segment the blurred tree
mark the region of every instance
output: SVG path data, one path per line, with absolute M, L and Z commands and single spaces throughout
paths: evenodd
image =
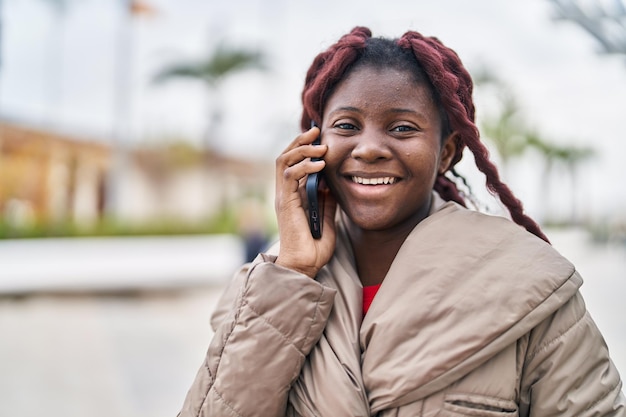
M 555 19 L 569 21 L 575 24 L 584 30 L 598 42 L 602 53 L 626 56 L 626 7 L 625 0 L 609 0 L 605 1 L 597 0 L 549 0 L 553 5 L 555 12 Z M 571 177 L 573 187 L 577 181 L 578 169 L 580 164 L 595 155 L 594 150 L 587 148 L 562 149 L 557 148 L 551 149 L 545 149 L 541 150 L 551 158 L 554 162 L 559 161 L 566 165 Z M 572 205 L 572 220 L 577 221 L 576 205 Z M 552 170 L 549 162 L 545 169 Z
M 135 37 L 134 25 L 137 18 L 157 16 L 158 12 L 149 2 L 137 0 L 118 0 L 119 4 L 118 26 L 114 33 L 116 49 L 114 88 L 112 107 L 113 107 L 113 118 L 111 138 L 111 165 L 108 170 L 104 188 L 104 214 L 108 217 L 113 219 L 123 217 L 125 179 L 128 168 L 129 149 L 131 140 L 132 100 L 133 72 Z
M 3 23 L 4 25 L 3 19 L 4 1 L 0 0 L 0 69 L 2 68 L 3 60 L 2 61 L 3 55 L 3 43 L 4 45 L 3 38 L 4 30 Z
M 502 96 L 501 109 L 498 114 L 488 114 L 482 119 L 481 126 L 482 133 L 492 142 L 500 158 L 502 171 L 505 178 L 509 177 L 510 164 L 513 159 L 521 157 L 525 153 L 529 146 L 528 135 L 527 129 L 520 117 L 520 109 L 515 97 L 507 91 Z
M 626 6 L 623 0 L 599 1 L 569 0 L 549 0 L 554 6 L 556 13 L 555 19 L 571 21 L 581 27 L 598 41 L 601 47 L 603 52 L 611 54 L 619 54 L 626 55 Z
M 541 196 L 540 200 L 543 206 L 544 215 L 549 209 L 551 192 L 550 181 L 555 176 L 555 166 L 561 166 L 565 168 L 570 178 L 571 190 L 571 208 L 570 217 L 566 222 L 575 223 L 578 219 L 578 206 L 576 196 L 578 181 L 578 175 L 581 164 L 593 156 L 595 151 L 589 148 L 555 144 L 530 126 L 523 116 L 521 109 L 511 89 L 494 75 L 485 69 L 473 72 L 473 78 L 478 88 L 492 87 L 497 105 L 497 110 L 482 117 L 480 123 L 480 129 L 485 138 L 493 145 L 500 158 L 502 175 L 506 179 L 510 179 L 510 163 L 513 159 L 522 157 L 531 149 L 537 150 L 544 163 L 544 175 L 540 188 Z
M 510 178 L 510 165 L 513 160 L 524 155 L 530 146 L 528 137 L 532 134 L 522 116 L 521 109 L 511 89 L 486 69 L 482 69 L 473 74 L 473 78 L 477 87 L 483 89 L 487 87 L 491 88 L 497 104 L 497 110 L 483 116 L 479 122 L 481 132 L 494 147 L 500 159 L 501 170 L 504 178 Z
M 52 126 L 58 124 L 59 112 L 63 98 L 64 56 L 65 51 L 64 42 L 66 27 L 66 17 L 69 6 L 70 0 L 43 0 L 49 7 L 52 13 L 53 22 L 50 26 L 50 30 L 47 38 L 48 46 L 46 50 L 47 55 L 46 60 L 46 68 L 45 72 L 46 78 L 45 87 L 47 91 L 45 92 L 48 103 L 48 118 L 47 122 Z
M 543 158 L 544 164 L 544 177 L 543 186 L 541 190 L 543 197 L 547 200 L 551 195 L 550 179 L 555 178 L 555 168 L 559 166 L 565 169 L 569 179 L 571 189 L 570 214 L 566 222 L 570 224 L 577 224 L 580 220 L 576 189 L 579 183 L 578 178 L 581 165 L 596 155 L 592 148 L 587 147 L 567 146 L 557 145 L 543 140 L 538 136 L 531 133 L 528 137 L 528 142 L 529 146 L 539 151 Z M 554 219 L 546 219 L 550 221 Z
M 247 69 L 265 69 L 264 56 L 261 52 L 241 49 L 235 49 L 220 43 L 206 58 L 195 61 L 182 62 L 173 64 L 161 70 L 154 76 L 153 81 L 158 84 L 176 78 L 187 78 L 202 81 L 210 92 L 216 97 L 218 87 L 223 80 L 235 73 Z M 216 129 L 221 120 L 222 110 L 219 100 L 214 100 L 212 109 L 209 116 L 208 127 L 205 133 L 204 144 L 207 149 L 214 148 L 211 142 L 215 140 Z

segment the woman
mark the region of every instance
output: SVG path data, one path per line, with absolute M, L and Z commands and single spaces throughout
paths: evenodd
M 500 180 L 475 127 L 471 78 L 454 52 L 434 39 L 410 31 L 397 40 L 372 38 L 368 28 L 356 28 L 315 59 L 307 75 L 303 95 L 303 132 L 277 159 L 276 204 L 280 243 L 240 270 L 222 298 L 211 322 L 216 332 L 205 361 L 185 401 L 180 416 L 622 416 L 626 415 L 620 379 L 600 334 L 587 312 L 578 290 L 582 282 L 573 265 L 552 249 L 537 224 L 525 215 L 520 203 Z M 491 190 L 509 210 L 513 222 L 468 210 L 456 184 L 461 179 L 454 170 L 466 146 L 470 149 Z M 308 175 L 323 171 L 325 183 L 323 235 L 315 240 L 309 232 L 302 188 Z M 321 132 L 322 145 L 311 145 Z M 306 130 L 312 121 L 319 126 Z

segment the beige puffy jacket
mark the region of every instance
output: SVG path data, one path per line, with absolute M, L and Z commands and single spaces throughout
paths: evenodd
M 345 231 L 340 223 L 335 256 L 314 280 L 274 264 L 272 255 L 263 255 L 239 272 L 220 302 L 212 321 L 215 333 L 205 360 L 184 402 L 180 417 L 217 416 L 267 417 L 300 416 L 344 417 L 367 416 L 435 416 L 446 417 L 477 416 L 626 416 L 626 405 L 619 378 L 602 337 L 588 313 L 578 290 L 582 281 L 572 265 L 548 245 L 506 219 L 479 214 L 446 202 L 413 230 L 399 252 L 367 314 L 362 320 L 362 291 Z

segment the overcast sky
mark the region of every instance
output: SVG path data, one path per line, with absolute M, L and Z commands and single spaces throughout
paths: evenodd
M 597 215 L 619 215 L 626 211 L 626 190 L 623 165 L 626 148 L 623 127 L 626 104 L 626 58 L 598 54 L 596 42 L 572 23 L 554 21 L 549 0 L 491 0 L 331 1 L 245 0 L 232 2 L 197 0 L 149 0 L 156 12 L 153 16 L 135 17 L 130 35 L 122 38 L 126 49 L 120 48 L 121 0 L 69 0 L 64 14 L 56 14 L 50 0 L 4 0 L 2 50 L 2 64 L 0 68 L 0 112 L 7 117 L 106 140 L 120 130 L 131 143 L 149 142 L 178 135 L 198 144 L 206 127 L 209 108 L 216 98 L 195 81 L 173 81 L 156 87 L 149 81 L 157 71 L 172 62 L 203 57 L 219 40 L 237 46 L 262 49 L 268 58 L 268 71 L 261 73 L 245 73 L 233 77 L 216 93 L 226 109 L 219 136 L 222 151 L 247 157 L 274 158 L 297 131 L 300 111 L 299 97 L 305 71 L 315 55 L 357 24 L 371 27 L 375 35 L 399 36 L 409 29 L 436 36 L 457 52 L 470 70 L 485 66 L 513 87 L 531 124 L 552 140 L 597 148 L 598 156 L 583 172 L 577 195 L 585 211 Z M 521 168 L 512 181 L 532 213 L 538 202 L 539 168 Z M 126 89 L 129 106 L 117 104 L 120 83 L 116 77 L 120 55 L 132 57 L 123 61 L 122 71 L 131 71 L 131 88 Z M 564 178 L 552 186 L 555 200 L 567 199 L 557 188 L 569 187 Z

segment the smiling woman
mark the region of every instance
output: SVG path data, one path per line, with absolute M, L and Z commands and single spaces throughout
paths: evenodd
M 573 265 L 552 248 L 537 224 L 527 216 L 489 159 L 473 119 L 472 80 L 455 53 L 437 40 L 409 31 L 399 39 L 372 38 L 368 28 L 358 27 L 316 57 L 307 74 L 303 95 L 302 132 L 276 160 L 276 210 L 281 242 L 239 270 L 213 314 L 212 325 L 216 334 L 183 406 L 180 416 L 533 416 L 578 415 L 626 416 L 621 378 L 610 359 L 605 342 L 589 315 L 578 289 L 583 282 Z M 488 189 L 506 205 L 513 221 L 469 210 L 456 182 L 464 180 L 454 170 L 466 146 L 473 153 L 478 168 L 485 174 Z M 317 240 L 309 233 L 304 186 L 308 175 L 323 172 L 319 193 L 324 195 L 323 235 Z M 321 145 L 312 144 L 321 134 Z
M 431 97 L 428 85 L 415 83 L 412 73 L 388 69 L 378 69 L 365 66 L 352 70 L 330 97 L 324 111 L 322 129 L 323 143 L 329 147 L 323 159 L 327 162 L 324 173 L 328 185 L 348 219 L 353 219 L 350 234 L 372 232 L 389 244 L 393 243 L 395 252 L 413 228 L 426 217 L 430 209 L 433 188 L 437 175 L 446 171 L 455 152 L 454 134 L 443 138 L 437 108 Z M 375 259 L 365 256 L 357 256 L 357 260 L 376 263 L 388 269 L 394 256 L 390 253 L 390 259 Z M 367 284 L 380 284 L 387 270 L 375 277 L 367 273 Z M 359 271 L 371 271 L 374 266 L 358 265 Z M 370 239 L 355 239 L 353 245 L 357 249 L 358 243 Z
M 322 131 L 323 143 L 329 147 L 324 157 L 326 163 L 324 174 L 329 187 L 346 217 L 345 221 L 355 255 L 357 270 L 363 285 L 376 285 L 381 284 L 399 248 L 413 228 L 429 214 L 432 198 L 432 190 L 438 174 L 446 172 L 455 153 L 455 137 L 452 133 L 443 138 L 440 118 L 427 84 L 417 84 L 411 72 L 372 68 L 361 61 L 360 67 L 352 70 L 336 89 L 327 101 L 323 117 Z M 368 256 L 369 251 L 376 251 L 377 256 Z

